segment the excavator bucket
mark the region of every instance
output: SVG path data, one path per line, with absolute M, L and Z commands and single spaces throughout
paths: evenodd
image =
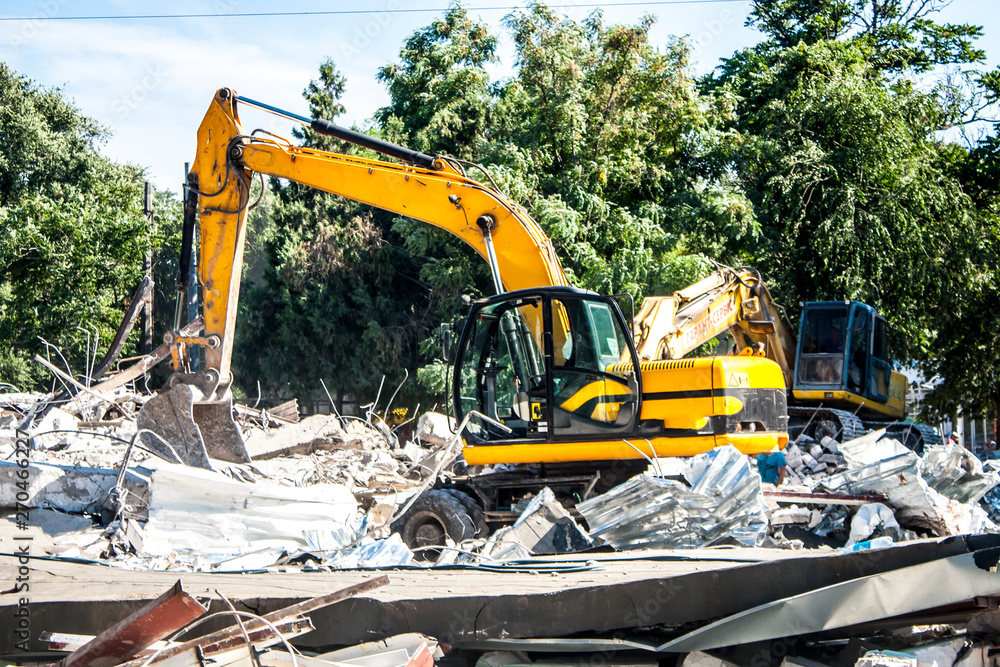
M 195 387 L 185 384 L 178 384 L 152 398 L 144 404 L 137 417 L 137 428 L 150 432 L 141 433 L 140 440 L 145 447 L 169 461 L 213 470 L 210 458 L 236 463 L 247 463 L 251 460 L 241 433 L 232 416 L 232 401 L 204 403 L 201 391 Z

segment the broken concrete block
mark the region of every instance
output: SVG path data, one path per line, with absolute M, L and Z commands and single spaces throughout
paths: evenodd
M 826 451 L 835 454 L 839 453 L 840 449 L 839 443 L 833 438 L 829 436 L 824 436 L 821 442 L 821 444 Z
M 72 514 L 99 514 L 116 482 L 118 474 L 117 470 L 55 465 L 43 463 L 32 463 L 26 469 L 10 462 L 0 460 L 0 508 L 14 509 L 22 505 L 33 509 L 42 506 Z M 137 511 L 144 507 L 149 492 L 145 480 L 130 470 L 125 476 L 125 486 L 132 495 Z
M 595 542 L 575 521 L 557 500 L 549 488 L 545 487 L 528 505 L 517 520 L 503 538 L 497 541 L 498 546 L 513 542 L 526 548 L 536 555 L 578 552 L 595 546 Z
M 797 468 L 800 466 L 802 459 L 802 452 L 795 444 L 789 444 L 783 451 L 786 461 L 787 466 L 793 468 Z
M 57 408 L 52 408 L 31 432 L 38 435 L 33 435 L 30 440 L 30 447 L 35 450 L 56 448 L 62 446 L 67 446 L 81 437 L 76 433 L 68 433 L 77 431 L 79 423 L 76 417 Z
M 812 511 L 807 508 L 801 508 L 795 506 L 778 510 L 772 513 L 770 520 L 770 525 L 775 526 L 797 524 L 808 524 L 812 518 Z
M 317 414 L 305 418 L 294 424 L 290 424 L 264 431 L 256 430 L 246 440 L 247 450 L 254 461 L 296 454 L 309 454 L 317 451 L 354 446 L 358 439 L 350 436 L 345 430 L 336 416 Z
M 812 457 L 817 459 L 825 453 L 824 449 L 821 445 L 817 444 L 809 448 L 809 453 Z
M 436 412 L 428 412 L 421 415 L 418 420 L 417 433 L 417 438 L 426 445 L 437 446 L 445 444 L 454 437 L 454 430 L 456 427 L 454 420 L 447 416 Z

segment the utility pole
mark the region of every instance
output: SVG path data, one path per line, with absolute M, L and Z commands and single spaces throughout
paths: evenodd
M 140 353 L 144 355 L 151 353 L 153 349 L 154 323 L 153 298 L 154 290 L 150 290 L 143 306 L 143 323 Z M 144 212 L 147 223 L 147 238 L 151 237 L 153 224 L 153 191 L 151 182 L 145 181 Z M 152 247 L 146 250 L 143 262 L 144 275 L 152 282 Z

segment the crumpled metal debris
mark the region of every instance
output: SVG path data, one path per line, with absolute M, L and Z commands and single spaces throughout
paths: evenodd
M 924 462 L 919 456 L 893 440 L 880 440 L 884 431 L 877 431 L 840 445 L 849 466 L 848 470 L 822 480 L 821 487 L 831 492 L 857 494 L 882 494 L 887 500 L 887 504 L 894 509 L 896 519 L 901 526 L 941 536 L 981 532 L 995 527 L 981 508 L 948 498 L 929 486 L 923 476 Z M 942 464 L 936 466 L 938 473 L 936 479 L 947 479 L 941 471 L 946 467 Z
M 1000 474 L 996 467 L 1000 461 L 990 461 L 987 467 L 973 453 L 963 447 L 954 445 L 927 445 L 924 450 L 922 475 L 929 487 L 956 501 L 969 504 L 979 502 L 987 492 L 1000 484 Z
M 760 477 L 751 467 L 747 458 L 731 445 L 690 458 L 682 474 L 689 485 L 670 479 L 664 479 L 648 473 L 637 476 L 605 493 L 577 505 L 577 509 L 587 520 L 591 534 L 620 549 L 650 548 L 692 548 L 703 547 L 731 540 L 747 546 L 760 546 L 766 533 L 767 521 Z

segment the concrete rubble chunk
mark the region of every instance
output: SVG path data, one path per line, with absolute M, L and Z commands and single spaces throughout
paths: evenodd
M 454 437 L 454 431 L 456 427 L 454 420 L 447 416 L 436 412 L 426 412 L 419 417 L 417 427 L 417 438 L 426 445 L 435 446 L 444 445 Z
M 64 466 L 38 462 L 24 468 L 7 461 L 0 461 L 0 508 L 13 510 L 21 504 L 30 508 L 46 507 L 72 514 L 99 514 L 117 482 L 118 470 L 93 468 L 78 466 Z M 140 509 L 148 495 L 147 480 L 129 470 L 124 481 L 126 488 L 135 500 Z M 18 487 L 22 469 L 27 471 L 27 490 Z
M 808 525 L 813 519 L 814 511 L 807 508 L 792 507 L 777 510 L 771 513 L 769 521 L 772 526 L 795 524 L 803 524 Z
M 317 414 L 305 418 L 295 423 L 268 430 L 254 430 L 246 442 L 247 449 L 254 462 L 280 456 L 307 455 L 319 451 L 327 451 L 335 449 L 348 449 L 367 450 L 379 448 L 379 443 L 373 441 L 380 439 L 369 429 L 350 426 L 346 428 L 336 416 Z M 353 422 L 362 426 L 362 422 Z
M 569 513 L 556 499 L 551 489 L 545 487 L 529 503 L 513 526 L 495 541 L 492 549 L 500 553 L 507 545 L 516 544 L 537 555 L 574 553 L 585 550 L 595 546 L 595 542 L 576 522 Z
M 31 449 L 51 449 L 59 447 L 67 447 L 73 442 L 77 442 L 86 436 L 74 433 L 79 427 L 79 420 L 74 416 L 57 408 L 51 408 L 32 431 L 33 435 L 30 440 Z

